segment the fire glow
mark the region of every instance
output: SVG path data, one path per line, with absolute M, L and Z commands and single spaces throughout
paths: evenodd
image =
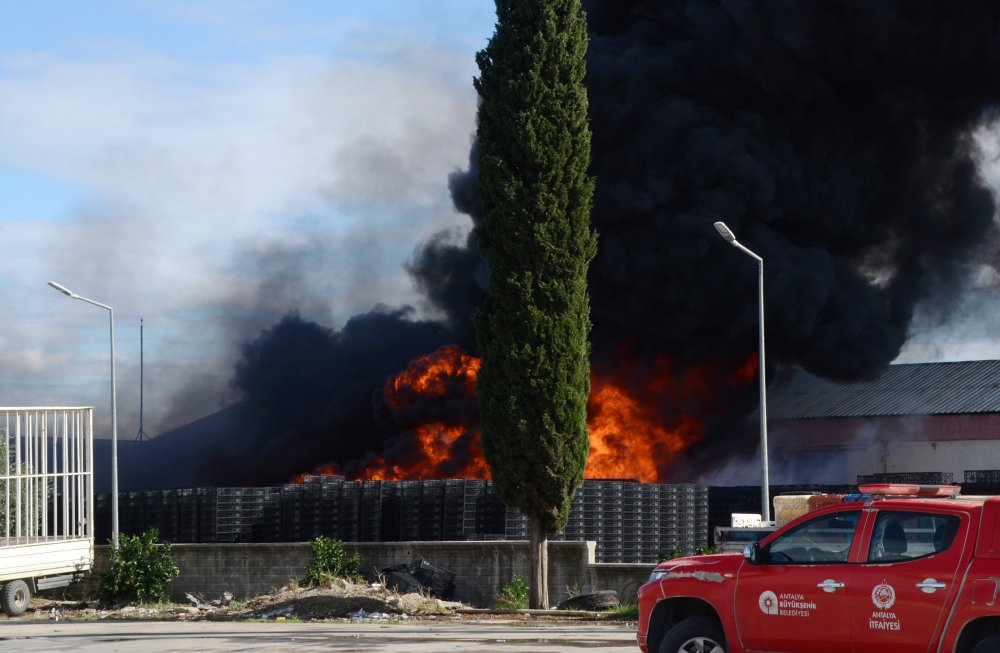
M 672 378 L 669 358 L 661 357 L 656 360 L 648 377 L 639 383 L 625 383 L 626 378 L 634 377 L 635 363 L 625 363 L 612 378 L 606 376 L 592 368 L 591 377 L 592 388 L 588 404 L 588 423 L 590 435 L 590 452 L 584 478 L 626 478 L 648 483 L 660 482 L 671 464 L 679 455 L 702 437 L 702 422 L 682 414 L 670 428 L 662 424 L 661 407 L 665 399 L 677 397 L 683 393 L 707 391 L 704 387 L 704 374 L 696 366 L 679 383 Z
M 703 437 L 704 413 L 713 409 L 712 368 L 706 364 L 675 371 L 672 359 L 660 355 L 651 363 L 641 364 L 623 352 L 617 370 L 592 369 L 588 413 L 590 452 L 585 472 L 585 479 L 632 479 L 648 483 L 663 482 L 680 456 Z M 399 434 L 387 441 L 383 454 L 370 454 L 344 472 L 331 462 L 313 470 L 313 475 L 345 473 L 352 478 L 368 480 L 411 480 L 453 478 L 489 478 L 489 470 L 482 452 L 475 393 L 481 360 L 451 345 L 412 360 L 407 369 L 388 379 L 383 389 L 384 402 L 394 421 L 403 425 Z M 754 355 L 737 367 L 729 382 L 737 387 L 753 382 L 758 364 Z M 412 412 L 418 415 L 435 414 L 436 418 L 410 424 Z M 690 412 L 678 411 L 677 406 L 697 406 Z M 310 475 L 305 474 L 293 480 L 299 483 Z M 663 415 L 675 413 L 669 424 Z M 464 410 L 454 410 L 456 404 L 464 406 Z

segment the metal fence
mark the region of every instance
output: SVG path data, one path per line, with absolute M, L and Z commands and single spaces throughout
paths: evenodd
M 65 540 L 89 539 L 94 532 L 93 477 L 93 409 L 88 407 L 46 407 L 42 408 L 0 408 L 0 535 L 6 544 L 16 545 Z

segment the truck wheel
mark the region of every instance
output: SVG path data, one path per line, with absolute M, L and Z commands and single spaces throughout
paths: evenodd
M 724 634 L 716 621 L 705 618 L 688 618 L 675 625 L 667 632 L 662 641 L 658 653 L 726 653 Z
M 971 653 L 991 653 L 996 651 L 1000 651 L 1000 636 L 991 636 L 981 641 L 972 649 Z
M 5 584 L 0 592 L 0 608 L 6 615 L 14 617 L 23 614 L 27 608 L 30 600 L 30 591 L 28 585 L 22 580 L 14 580 Z

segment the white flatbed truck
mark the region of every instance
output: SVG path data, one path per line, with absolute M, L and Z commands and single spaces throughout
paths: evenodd
M 81 579 L 93 567 L 94 549 L 93 407 L 47 407 L 43 408 L 0 408 L 0 610 L 11 617 L 22 614 L 28 606 L 32 594 L 40 590 L 66 586 Z

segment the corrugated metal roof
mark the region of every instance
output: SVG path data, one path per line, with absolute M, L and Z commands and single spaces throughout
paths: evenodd
M 786 419 L 979 413 L 1000 412 L 1000 360 L 890 365 L 878 378 L 870 381 L 845 384 L 824 380 L 800 370 L 782 370 L 768 386 L 768 419 Z

